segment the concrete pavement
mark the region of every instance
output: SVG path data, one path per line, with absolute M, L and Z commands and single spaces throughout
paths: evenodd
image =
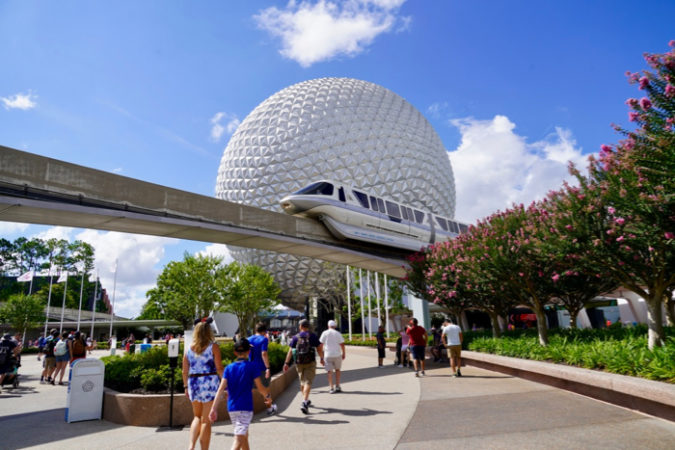
M 329 394 L 324 370 L 319 369 L 311 397 L 313 405 L 308 416 L 300 412 L 300 398 L 297 380 L 276 401 L 280 412 L 275 416 L 257 415 L 250 429 L 251 448 L 312 449 L 326 447 L 342 449 L 426 449 L 439 446 L 458 448 L 630 448 L 652 449 L 672 448 L 675 441 L 675 423 L 655 418 L 544 385 L 473 367 L 463 367 L 464 378 L 451 378 L 447 366 L 429 364 L 426 377 L 416 378 L 409 369 L 394 367 L 390 358 L 383 369 L 376 368 L 376 352 L 371 348 L 348 347 L 342 382 L 344 393 Z M 5 388 L 0 396 L 0 449 L 34 448 L 65 449 L 178 449 L 187 447 L 189 431 L 124 426 L 102 421 L 91 421 L 66 424 L 64 420 L 67 387 L 39 384 L 39 363 L 33 354 L 24 357 L 22 386 L 15 392 Z M 213 427 L 212 448 L 229 448 L 232 442 L 232 425 L 228 422 L 219 422 Z

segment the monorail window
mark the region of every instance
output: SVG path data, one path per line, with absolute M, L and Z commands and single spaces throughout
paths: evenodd
M 331 183 L 323 182 L 318 182 L 310 185 L 294 193 L 300 195 L 320 195 L 333 196 L 333 186 Z
M 345 188 L 341 187 L 338 189 L 338 193 L 339 201 L 345 202 L 346 201 L 344 189 Z
M 441 227 L 444 231 L 448 231 L 448 227 L 447 222 L 446 220 L 442 218 L 437 216 L 436 219 L 437 222 Z
M 389 215 L 395 218 L 401 218 L 401 214 L 399 208 L 397 204 L 390 201 L 386 201 L 386 207 L 388 215 Z
M 459 233 L 459 228 L 457 223 L 453 221 L 449 220 L 448 219 L 448 224 L 451 232 L 458 233 Z
M 468 231 L 468 226 L 460 223 L 459 226 L 461 234 L 462 233 L 464 233 Z
M 411 208 L 405 207 L 405 208 L 407 211 L 408 217 L 410 221 L 414 221 L 414 214 Z
M 403 206 L 401 206 L 401 213 L 402 217 L 404 220 L 408 220 L 408 217 L 407 208 Z
M 370 201 L 372 208 L 373 211 L 379 211 L 376 197 L 372 196 L 370 196 Z
M 367 195 L 361 192 L 357 191 L 354 190 L 353 192 L 360 204 L 365 208 L 369 208 L 368 197 Z
M 385 205 L 383 199 L 379 198 L 377 198 L 378 208 L 380 212 L 385 212 Z
M 415 216 L 415 221 L 420 224 L 422 224 L 424 221 L 424 213 L 418 210 L 414 210 Z

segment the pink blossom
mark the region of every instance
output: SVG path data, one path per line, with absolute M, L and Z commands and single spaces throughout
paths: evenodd
M 614 234 L 614 230 L 612 229 L 608 229 L 606 232 L 606 234 L 610 235 Z
M 646 111 L 647 110 L 652 107 L 652 103 L 648 98 L 644 97 L 640 99 L 640 105 L 642 109 Z
M 632 111 L 628 113 L 629 118 L 629 122 L 630 121 L 634 122 L 638 120 L 640 116 L 639 113 L 635 112 L 636 111 Z
M 638 104 L 638 100 L 634 98 L 628 98 L 625 102 L 625 104 L 633 108 L 636 108 Z
M 675 47 L 675 40 L 671 40 L 670 42 L 669 40 L 669 46 L 671 47 Z
M 664 91 L 666 96 L 669 97 L 674 97 L 675 95 L 675 86 L 674 86 L 671 84 L 667 84 Z
M 621 242 L 625 239 L 624 236 L 618 236 L 620 237 L 616 238 L 616 242 Z
M 519 272 L 519 276 L 522 277 L 524 277 L 525 276 L 523 272 Z
M 560 276 L 557 274 L 555 274 L 552 276 L 552 280 L 555 282 L 556 282 L 559 280 Z
M 623 218 L 618 218 L 614 220 L 616 221 L 615 222 L 619 225 L 623 225 L 625 223 L 625 219 Z
M 675 239 L 675 233 L 671 232 L 665 232 L 665 238 L 668 239 Z
M 602 144 L 601 147 L 601 152 L 604 153 L 611 153 L 612 149 L 611 147 L 605 144 Z
M 608 206 L 608 213 L 612 215 L 616 212 L 615 208 L 610 206 L 609 208 Z
M 565 226 L 566 229 L 571 231 L 573 229 L 572 225 L 569 225 L 569 224 Z
M 644 76 L 639 79 L 639 89 L 645 89 L 648 85 L 649 87 L 649 79 L 645 76 Z

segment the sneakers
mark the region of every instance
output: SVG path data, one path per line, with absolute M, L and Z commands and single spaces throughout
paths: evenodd
M 342 392 L 341 388 L 340 386 L 336 386 L 335 391 L 337 393 Z
M 415 373 L 415 377 L 419 377 L 419 372 L 416 371 Z
M 274 402 L 269 409 L 268 407 L 266 411 L 267 416 L 271 416 L 277 413 L 277 406 Z
M 399 368 L 403 368 L 403 365 L 401 364 L 398 365 Z
M 425 375 L 425 371 L 423 370 L 422 369 L 421 373 L 424 377 Z
M 462 375 L 460 369 L 458 369 L 456 375 L 457 373 L 457 377 L 461 377 Z
M 309 403 L 307 402 L 303 402 L 300 408 L 303 414 L 308 414 L 309 412 Z
M 330 389 L 329 393 L 332 394 L 333 394 L 337 391 L 333 388 L 330 388 Z

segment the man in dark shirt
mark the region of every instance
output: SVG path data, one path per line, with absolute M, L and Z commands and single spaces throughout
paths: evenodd
M 311 402 L 309 398 L 312 383 L 315 377 L 316 371 L 316 351 L 322 360 L 324 358 L 323 351 L 323 346 L 316 334 L 309 331 L 309 321 L 304 319 L 299 322 L 300 332 L 293 338 L 290 344 L 290 348 L 286 358 L 283 370 L 288 371 L 290 361 L 293 356 L 293 351 L 295 350 L 296 367 L 300 381 L 303 400 L 301 410 L 304 414 L 308 414 Z
M 416 318 L 412 318 L 409 323 L 409 326 L 406 330 L 406 334 L 409 336 L 413 359 L 413 363 L 415 371 L 415 376 L 419 378 L 419 370 L 421 364 L 421 371 L 422 375 L 425 375 L 425 350 L 428 337 L 425 329 L 418 325 L 418 321 Z
M 14 342 L 10 334 L 6 334 L 0 342 L 0 363 L 0 387 L 6 376 L 13 368 L 13 360 L 17 355 L 21 348 L 21 347 Z
M 384 326 L 380 325 L 376 334 L 377 345 L 378 355 L 378 367 L 383 367 L 383 361 L 385 357 L 386 342 L 384 330 Z

